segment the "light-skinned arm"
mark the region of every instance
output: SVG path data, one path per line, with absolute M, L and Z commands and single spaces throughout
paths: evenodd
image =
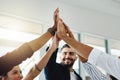
M 63 24 L 65 23 L 60 19 L 58 21 L 57 29 L 57 33 L 58 37 L 62 39 L 67 43 L 73 47 L 79 54 L 77 54 L 83 57 L 83 58 L 88 59 L 90 53 L 93 48 L 94 47 L 91 47 L 80 42 L 78 42 L 74 37 L 73 39 L 73 35 L 69 28 L 65 25 L 67 24 Z
M 29 42 L 27 42 L 21 45 L 21 46 L 14 50 L 10 52 L 9 52 L 6 54 L 2 56 L 0 56 L 0 75 L 2 75 L 6 73 L 10 70 L 12 69 L 12 67 L 19 64 L 24 60 L 32 56 L 34 52 L 41 48 L 55 33 L 55 32 L 57 29 L 56 24 L 58 23 L 54 23 L 53 27 L 49 28 L 48 31 L 41 36 Z M 57 20 L 57 16 L 59 11 L 59 9 L 57 8 L 54 13 L 54 22 L 58 21 Z
M 52 54 L 53 52 L 54 54 L 54 51 L 58 48 L 59 42 L 59 40 L 56 35 L 53 37 L 53 41 L 52 44 L 48 50 L 47 52 L 35 66 L 33 66 L 27 75 L 24 79 L 25 80 L 33 80 L 42 70 L 46 65 L 48 62 Z
M 79 42 L 70 36 L 68 36 L 72 34 L 72 32 L 67 28 L 69 27 L 65 26 L 63 22 L 59 19 L 57 27 L 57 33 L 58 37 L 62 39 L 67 43 L 73 47 L 78 53 L 78 55 L 86 59 L 90 64 L 94 64 L 100 67 L 105 70 L 110 74 L 114 76 L 118 79 L 120 79 L 120 75 L 119 77 L 120 71 L 119 72 L 120 67 L 119 69 L 120 65 L 120 60 L 115 58 L 111 55 L 107 54 L 106 53 L 101 51 L 97 49 L 87 45 L 80 42 Z

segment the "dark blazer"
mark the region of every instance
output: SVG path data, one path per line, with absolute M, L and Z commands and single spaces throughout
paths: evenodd
M 48 63 L 44 69 L 45 76 L 46 80 L 70 80 L 70 73 L 68 69 L 62 65 L 58 63 L 56 63 L 56 59 L 58 50 L 58 48 L 52 55 Z M 78 78 L 77 80 L 82 80 L 82 79 L 74 70 L 75 74 L 79 77 Z

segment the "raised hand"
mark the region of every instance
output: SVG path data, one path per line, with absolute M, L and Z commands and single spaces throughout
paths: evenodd
M 57 28 L 57 36 L 62 39 L 62 37 L 69 37 L 75 39 L 74 36 L 67 25 L 62 21 L 63 20 L 59 18 Z
M 59 8 L 57 8 L 54 13 L 53 20 L 54 18 L 54 26 L 53 24 L 52 28 L 48 28 L 48 32 L 50 32 L 52 36 L 54 36 L 56 31 L 57 31 L 57 23 L 59 16 Z
M 53 28 L 54 31 L 58 30 L 57 29 L 57 23 L 59 16 L 59 8 L 57 8 L 54 13 L 53 20 L 54 20 L 54 24 L 52 28 Z
M 68 36 L 71 38 L 75 39 L 73 34 L 69 28 L 65 23 L 64 21 L 63 24 L 65 27 L 67 35 Z
M 57 33 L 56 33 L 58 37 L 62 39 L 63 36 L 66 36 L 66 30 L 64 25 L 63 24 L 62 20 L 60 19 L 59 18 L 57 25 Z

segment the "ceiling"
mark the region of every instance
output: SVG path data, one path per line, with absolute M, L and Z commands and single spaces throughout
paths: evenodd
M 71 30 L 82 33 L 87 33 L 94 34 L 105 37 L 106 38 L 111 38 L 115 39 L 120 40 L 120 0 L 0 0 L 0 28 L 7 29 L 13 29 L 25 32 L 36 34 L 41 34 L 45 27 L 52 26 L 53 22 L 53 15 L 54 11 L 58 6 L 60 10 L 60 17 L 67 23 Z

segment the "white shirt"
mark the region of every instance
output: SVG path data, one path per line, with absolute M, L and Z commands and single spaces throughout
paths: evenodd
M 90 63 L 86 62 L 87 63 L 83 63 L 83 66 L 88 74 L 90 75 L 91 79 L 92 80 L 110 80 L 110 77 L 106 75 L 105 75 L 94 65 Z
M 70 79 L 73 80 L 77 80 L 77 76 L 75 74 L 73 70 L 71 73 L 70 71 Z
M 96 65 L 102 68 L 108 72 L 110 74 L 114 76 L 118 79 L 120 80 L 120 59 L 113 57 L 113 56 L 103 52 L 99 50 L 94 48 L 91 52 L 88 59 L 88 62 L 92 64 Z

